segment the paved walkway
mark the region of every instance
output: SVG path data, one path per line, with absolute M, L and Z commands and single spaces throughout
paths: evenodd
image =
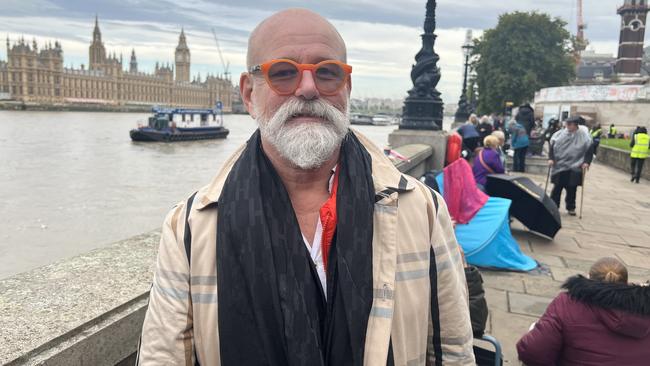
M 605 256 L 616 256 L 628 266 L 631 282 L 645 282 L 650 280 L 650 183 L 646 179 L 639 184 L 630 183 L 628 174 L 595 162 L 588 174 L 584 196 L 584 208 L 582 220 L 567 215 L 562 203 L 561 211 L 563 227 L 552 242 L 528 232 L 516 219 L 512 224 L 512 232 L 524 252 L 550 268 L 550 274 L 527 274 L 487 271 L 482 271 L 490 314 L 487 331 L 497 338 L 503 347 L 506 364 L 519 365 L 515 344 L 537 318 L 542 315 L 548 304 L 560 291 L 560 285 L 568 277 L 579 273 L 586 274 L 593 261 Z M 528 175 L 543 187 L 546 176 Z M 580 206 L 580 188 L 577 202 Z

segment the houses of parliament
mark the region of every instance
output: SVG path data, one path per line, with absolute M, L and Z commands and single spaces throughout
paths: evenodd
M 93 33 L 92 42 L 89 48 L 89 62 L 87 68 L 83 65 L 78 69 L 64 67 L 62 46 L 58 41 L 39 47 L 35 39 L 31 44 L 22 39 L 12 43 L 6 38 L 7 61 L 0 61 L 0 95 L 9 96 L 10 99 L 28 104 L 53 105 L 79 104 L 115 106 L 151 106 L 155 105 L 191 108 L 213 108 L 218 100 L 222 102 L 224 111 L 230 111 L 233 97 L 233 87 L 230 81 L 224 78 L 209 75 L 203 80 L 199 78 L 190 79 L 190 50 L 187 45 L 185 33 L 182 29 L 175 52 L 175 65 L 156 64 L 154 73 L 139 72 L 135 49 L 131 52 L 128 70 L 124 68 L 122 57 L 107 53 L 103 43 L 98 21 L 96 17 Z

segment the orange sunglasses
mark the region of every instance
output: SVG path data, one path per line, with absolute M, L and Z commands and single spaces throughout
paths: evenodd
M 294 93 L 300 84 L 304 70 L 312 71 L 315 86 L 322 95 L 333 95 L 339 92 L 345 85 L 352 71 L 351 66 L 336 60 L 327 60 L 314 64 L 299 64 L 291 60 L 285 59 L 276 59 L 252 67 L 249 71 L 250 74 L 257 74 L 262 73 L 268 85 L 279 95 L 290 95 Z

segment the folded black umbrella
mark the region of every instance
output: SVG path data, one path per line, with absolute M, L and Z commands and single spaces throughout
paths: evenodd
M 533 181 L 526 177 L 501 174 L 487 175 L 486 191 L 491 196 L 506 198 L 512 200 L 512 204 L 510 210 L 510 214 L 519 220 L 529 229 L 549 237 L 553 238 L 557 232 L 561 227 L 561 218 L 557 207 L 553 201 L 547 196 L 542 188 L 536 185 Z

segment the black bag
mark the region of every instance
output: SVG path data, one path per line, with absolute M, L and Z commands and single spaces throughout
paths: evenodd
M 474 266 L 469 265 L 465 269 L 465 273 L 469 294 L 469 302 L 471 323 L 473 332 L 475 338 L 480 338 L 485 331 L 488 315 L 488 308 L 483 287 L 483 282 L 482 277 L 478 269 Z

